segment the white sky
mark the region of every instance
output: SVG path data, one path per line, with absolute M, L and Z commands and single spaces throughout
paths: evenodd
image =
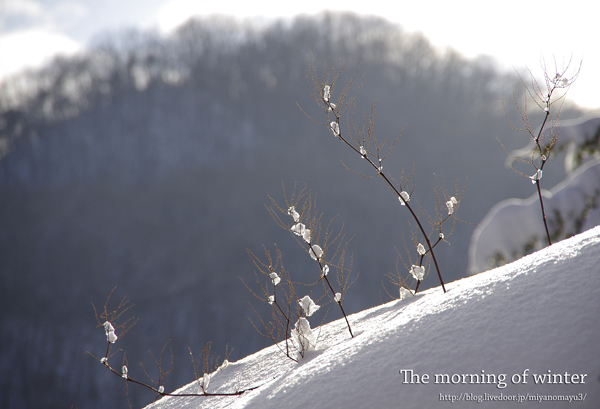
M 313 14 L 323 10 L 350 10 L 362 14 L 378 15 L 400 24 L 408 31 L 421 31 L 437 46 L 450 46 L 470 57 L 482 54 L 494 56 L 507 70 L 514 66 L 528 66 L 536 73 L 541 73 L 540 59 L 544 58 L 550 63 L 555 56 L 559 62 L 573 55 L 575 61 L 584 60 L 579 80 L 571 87 L 569 98 L 583 106 L 600 109 L 600 83 L 595 77 L 595 73 L 600 73 L 599 35 L 596 26 L 600 7 L 592 0 L 572 0 L 568 2 L 553 0 L 506 0 L 491 3 L 478 0 L 414 0 L 410 1 L 370 0 L 347 0 L 340 2 L 328 2 L 308 0 L 290 2 L 253 0 L 130 0 L 126 2 L 119 0 L 0 0 L 0 79 L 27 66 L 38 66 L 56 53 L 73 53 L 83 49 L 93 36 L 106 31 L 125 27 L 154 28 L 166 33 L 193 15 L 232 14 L 238 17 L 290 17 L 300 13 Z

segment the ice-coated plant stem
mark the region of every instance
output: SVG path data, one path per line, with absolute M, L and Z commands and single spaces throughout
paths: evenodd
M 335 123 L 337 124 L 336 128 L 338 139 L 343 142 L 368 162 L 377 172 L 392 191 L 401 199 L 403 203 L 409 211 L 412 217 L 415 221 L 419 229 L 427 244 L 428 250 L 432 257 L 440 283 L 445 294 L 446 291 L 437 260 L 433 251 L 433 247 L 418 217 L 410 205 L 408 201 L 406 201 L 401 193 L 397 188 L 390 180 L 383 171 L 381 161 L 377 164 L 365 154 L 358 149 L 343 136 L 339 126 L 340 118 L 336 113 L 335 108 L 331 108 L 331 110 L 334 114 L 336 119 Z M 331 103 L 327 100 L 323 99 L 324 105 L 331 107 Z

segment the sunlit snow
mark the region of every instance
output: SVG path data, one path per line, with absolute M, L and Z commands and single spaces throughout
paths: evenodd
M 423 408 L 540 407 L 548 405 L 547 398 L 570 397 L 571 402 L 555 402 L 548 407 L 595 408 L 600 400 L 600 361 L 598 354 L 600 303 L 600 226 L 499 268 L 447 284 L 447 294 L 437 287 L 348 316 L 356 336 L 349 337 L 345 320 L 341 319 L 311 330 L 317 335 L 315 351 L 308 352 L 298 364 L 287 358 L 276 345 L 229 364 L 211 379 L 211 392 L 234 391 L 258 386 L 258 388 L 235 397 L 202 397 L 188 398 L 166 397 L 149 406 L 154 409 L 209 408 L 261 408 Z M 197 383 L 192 383 L 175 392 L 195 392 Z M 520 405 L 507 399 L 528 400 Z

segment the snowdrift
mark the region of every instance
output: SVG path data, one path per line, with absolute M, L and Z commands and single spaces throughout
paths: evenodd
M 438 287 L 401 301 L 395 301 L 349 316 L 356 336 L 351 339 L 342 319 L 321 327 L 318 349 L 297 364 L 284 357 L 275 345 L 222 368 L 211 379 L 209 392 L 228 392 L 261 385 L 256 389 L 237 397 L 166 397 L 149 406 L 154 409 L 195 408 L 344 408 L 541 407 L 597 408 L 600 404 L 600 324 L 600 226 L 501 267 L 448 284 L 446 294 Z M 198 384 L 194 382 L 176 392 L 198 393 Z

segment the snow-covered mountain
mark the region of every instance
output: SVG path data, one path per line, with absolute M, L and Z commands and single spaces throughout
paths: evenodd
M 149 406 L 153 409 L 197 408 L 429 408 L 452 407 L 481 407 L 514 407 L 513 399 L 522 403 L 519 407 L 539 407 L 539 402 L 557 407 L 597 408 L 600 403 L 600 355 L 598 351 L 600 332 L 600 226 L 501 267 L 448 284 L 445 295 L 439 286 L 400 301 L 395 301 L 351 315 L 349 319 L 357 335 L 350 339 L 344 320 L 338 320 L 321 327 L 318 348 L 297 364 L 286 358 L 275 345 L 267 348 L 218 370 L 211 378 L 208 392 L 231 392 L 259 385 L 256 389 L 235 397 L 166 397 Z M 198 383 L 194 382 L 173 393 L 198 393 Z

